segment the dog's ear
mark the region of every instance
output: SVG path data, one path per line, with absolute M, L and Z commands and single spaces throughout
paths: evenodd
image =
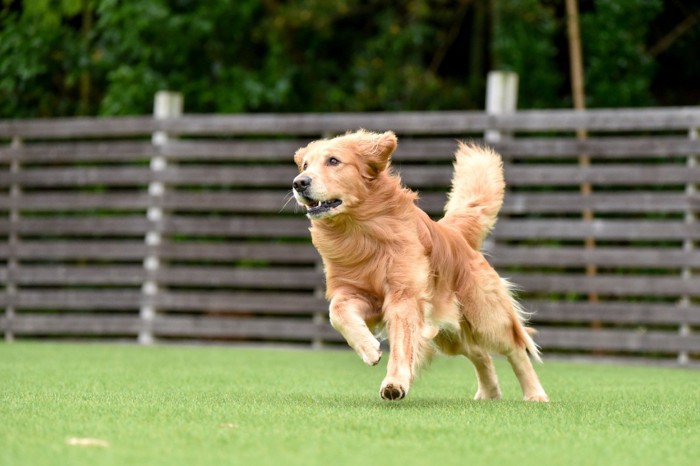
M 360 138 L 359 148 L 362 155 L 368 168 L 368 173 L 371 178 L 375 178 L 380 173 L 385 170 L 389 163 L 391 155 L 396 149 L 398 142 L 396 135 L 391 131 L 380 133 L 373 133 L 361 131 L 357 133 Z
M 294 156 L 294 160 L 301 173 L 302 170 L 302 166 L 303 158 L 306 154 L 308 150 L 308 146 L 307 146 L 300 148 L 295 152 Z

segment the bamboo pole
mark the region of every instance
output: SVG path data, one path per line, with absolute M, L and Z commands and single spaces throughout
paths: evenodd
M 567 24 L 567 30 L 569 43 L 571 84 L 574 108 L 582 111 L 586 109 L 582 51 L 579 19 L 578 0 L 566 0 Z M 592 192 L 592 185 L 586 182 L 580 185 L 580 190 L 583 196 L 590 196 Z M 589 208 L 583 208 L 582 213 L 583 221 L 592 221 L 594 217 L 593 211 Z M 582 153 L 579 157 L 579 166 L 584 167 L 590 166 L 590 156 Z M 597 272 L 597 266 L 593 264 L 586 264 L 586 276 L 595 276 Z M 577 139 L 584 140 L 589 136 L 586 128 L 580 128 L 576 130 Z M 585 239 L 584 245 L 588 249 L 595 248 L 595 239 L 590 237 Z M 598 302 L 598 293 L 588 293 L 588 302 Z M 599 327 L 601 322 L 593 321 L 593 327 Z

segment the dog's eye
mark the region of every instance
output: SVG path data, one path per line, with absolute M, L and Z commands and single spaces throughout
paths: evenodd
M 340 164 L 340 162 L 337 158 L 333 157 L 330 157 L 327 162 L 329 166 L 335 166 L 339 164 Z
M 308 166 L 308 163 L 304 163 L 302 167 L 302 171 L 306 170 Z

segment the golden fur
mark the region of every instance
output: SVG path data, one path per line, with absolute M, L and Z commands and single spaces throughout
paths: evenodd
M 416 206 L 416 194 L 402 186 L 400 178 L 390 170 L 390 157 L 397 145 L 397 138 L 391 131 L 380 134 L 362 130 L 335 138 L 316 141 L 297 151 L 294 158 L 300 172 L 293 182 L 296 201 L 307 209 L 313 243 L 323 257 L 332 325 L 367 364 L 375 365 L 381 358 L 380 344 L 372 332 L 379 326 L 385 325 L 389 337 L 390 352 L 386 376 L 380 388 L 381 397 L 389 400 L 402 399 L 407 393 L 419 367 L 436 352 L 467 356 L 476 368 L 478 387 L 475 399 L 499 399 L 501 392 L 489 351 L 506 355 L 519 380 L 526 400 L 549 401 L 526 352 L 539 361 L 538 349 L 524 324 L 524 313 L 512 296 L 508 282 L 499 277 L 480 252 L 482 241 L 493 227 L 503 199 L 505 186 L 500 156 L 489 149 L 460 143 L 456 155 L 454 176 L 444 217 L 436 223 Z

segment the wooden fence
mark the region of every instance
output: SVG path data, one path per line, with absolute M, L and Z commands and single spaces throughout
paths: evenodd
M 451 175 L 451 161 L 456 139 L 482 140 L 484 132 L 500 135 L 490 143 L 505 157 L 508 190 L 502 216 L 487 247 L 494 266 L 524 289 L 520 295 L 539 330 L 537 340 L 547 354 L 642 358 L 690 365 L 700 363 L 700 263 L 698 209 L 700 107 L 585 111 L 525 111 L 501 115 L 476 112 L 248 115 L 200 115 L 12 121 L 0 121 L 0 274 L 1 326 L 6 339 L 57 338 L 159 342 L 169 341 L 270 342 L 319 346 L 343 344 L 327 322 L 320 258 L 309 243 L 308 221 L 289 199 L 295 172 L 291 154 L 309 140 L 354 129 L 394 130 L 401 139 L 393 163 L 407 185 L 421 192 L 421 206 L 436 217 L 441 213 Z M 587 129 L 587 140 L 574 137 L 579 129 Z

